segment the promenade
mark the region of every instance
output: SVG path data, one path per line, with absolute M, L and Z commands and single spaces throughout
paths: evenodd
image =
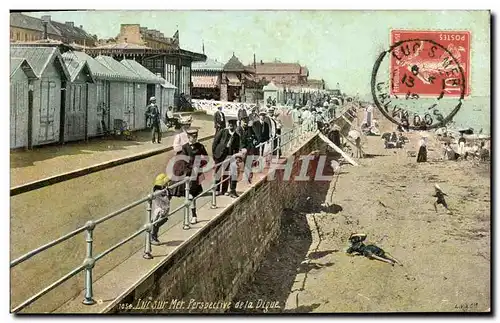
M 10 169 L 11 179 L 10 186 L 13 187 L 53 176 L 117 159 L 160 149 L 172 146 L 174 136 L 180 131 L 171 129 L 167 132 L 162 134 L 162 144 L 152 144 L 150 130 L 133 133 L 137 137 L 135 141 L 105 139 L 101 138 L 93 138 L 86 142 L 65 143 L 64 145 L 35 147 L 32 151 L 10 151 Z M 195 113 L 193 117 L 192 129 L 199 129 L 199 138 L 207 137 L 214 134 L 213 123 L 213 117 L 202 113 Z

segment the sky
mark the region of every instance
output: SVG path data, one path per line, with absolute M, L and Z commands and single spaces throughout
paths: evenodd
M 255 53 L 257 61 L 269 62 L 277 59 L 283 62 L 297 62 L 308 67 L 311 78 L 325 80 L 328 87 L 335 88 L 337 83 L 344 92 L 365 96 L 369 95 L 371 74 L 376 57 L 389 46 L 390 29 L 435 30 L 469 30 L 471 34 L 471 60 L 473 96 L 490 96 L 490 29 L 489 12 L 484 11 L 297 11 L 142 11 L 74 11 L 45 13 L 41 12 L 29 14 L 38 17 L 49 13 L 56 22 L 74 21 L 77 26 L 82 25 L 86 31 L 101 38 L 115 37 L 119 34 L 120 24 L 137 23 L 145 27 L 159 30 L 167 36 L 172 36 L 178 28 L 180 35 L 180 44 L 183 49 L 200 52 L 204 43 L 206 56 L 225 63 L 234 54 L 245 64 L 251 64 Z

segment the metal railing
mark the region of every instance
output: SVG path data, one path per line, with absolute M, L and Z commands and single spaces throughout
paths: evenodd
M 217 187 L 232 176 L 224 178 L 217 184 L 215 175 L 211 187 L 191 199 L 189 193 L 190 184 L 193 176 L 188 177 L 162 190 L 157 191 L 95 221 L 89 221 L 83 226 L 62 236 L 19 257 L 10 263 L 10 269 L 22 263 L 46 250 L 59 244 L 85 231 L 86 235 L 86 256 L 82 264 L 67 274 L 15 307 L 12 312 L 18 312 L 31 304 L 64 282 L 81 272 L 85 270 L 85 280 L 84 287 L 85 291 L 84 304 L 91 305 L 96 303 L 93 297 L 93 284 L 92 279 L 93 269 L 97 261 L 141 234 L 145 232 L 145 240 L 143 258 L 152 260 L 151 235 L 152 227 L 164 219 L 160 218 L 152 222 L 152 204 L 153 200 L 168 189 L 172 189 L 185 184 L 185 203 L 168 213 L 169 217 L 184 208 L 183 226 L 185 230 L 189 229 L 190 208 L 196 205 L 196 200 L 210 192 L 212 193 L 211 208 L 217 208 Z M 93 255 L 93 233 L 96 226 L 113 218 L 143 203 L 147 203 L 146 208 L 146 217 L 144 226 L 126 238 L 97 255 Z M 277 151 L 283 150 L 287 147 L 293 147 L 303 139 L 306 135 L 316 131 L 315 127 L 306 130 L 301 126 L 290 130 L 256 146 L 259 150 L 259 166 L 263 167 L 265 159 Z M 203 170 L 202 173 L 213 171 L 220 165 L 224 172 L 224 167 L 234 159 L 234 155 L 210 168 Z M 277 145 L 273 148 L 273 142 L 277 139 Z M 265 146 L 272 148 L 266 151 Z

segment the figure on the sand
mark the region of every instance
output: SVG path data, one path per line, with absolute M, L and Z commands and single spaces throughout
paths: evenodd
M 437 198 L 436 202 L 434 202 L 434 206 L 436 213 L 438 212 L 437 207 L 438 204 L 441 204 L 447 211 L 450 215 L 452 213 L 449 209 L 446 201 L 444 197 L 445 196 L 447 196 L 447 194 L 445 194 L 439 186 L 438 184 L 435 184 L 435 194 L 432 196 Z
M 403 266 L 399 261 L 379 247 L 372 244 L 366 246 L 363 242 L 367 236 L 366 234 L 354 233 L 349 237 L 350 247 L 345 251 L 349 254 L 359 254 L 364 256 L 370 259 L 374 259 L 388 263 L 393 266 L 397 263 L 401 266 Z
M 419 144 L 419 149 L 417 157 L 417 162 L 427 162 L 427 137 L 424 135 L 422 135 Z

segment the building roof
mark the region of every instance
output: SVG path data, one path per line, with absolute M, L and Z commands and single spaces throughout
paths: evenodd
M 270 82 L 270 83 L 263 87 L 263 91 L 277 91 L 280 89 L 272 82 Z
M 193 62 L 192 65 L 192 71 L 222 71 L 224 68 L 224 64 L 212 59 L 208 58 L 207 59 L 207 60 L 203 62 Z
M 36 79 L 38 78 L 32 68 L 29 64 L 26 59 L 22 58 L 11 58 L 10 61 L 10 77 L 12 77 L 20 67 L 28 77 L 28 78 L 32 79 Z
M 307 68 L 301 66 L 297 63 L 286 63 L 275 62 L 271 63 L 256 63 L 255 70 L 256 74 L 301 74 L 302 70 Z M 247 66 L 250 67 L 254 66 Z
M 53 25 L 56 29 L 58 29 L 63 37 L 70 38 L 92 38 L 92 36 L 84 31 L 84 30 L 75 26 L 70 26 L 66 23 L 62 23 L 51 20 L 49 25 Z
M 88 64 L 85 60 L 78 60 L 75 55 L 72 55 L 72 52 L 65 52 L 62 56 L 71 78 L 70 79 L 73 83 L 75 80 L 82 71 L 90 78 L 93 83 L 95 82 L 95 79 L 90 68 Z
M 43 25 L 41 19 L 19 13 L 10 13 L 10 26 L 28 29 L 34 30 L 42 32 L 44 31 Z M 54 35 L 61 36 L 61 32 L 52 25 L 48 23 L 47 28 L 47 33 Z
M 163 78 L 159 77 L 143 66 L 136 61 L 134 60 L 125 59 L 120 62 L 130 70 L 135 73 L 140 77 L 144 79 L 149 81 L 148 83 L 158 84 L 162 84 L 165 80 Z
M 307 83 L 312 84 L 323 84 L 324 81 L 323 80 L 313 79 L 309 79 L 308 78 Z
M 149 49 L 151 48 L 144 45 L 141 45 L 129 43 L 110 43 L 112 44 L 107 44 L 95 47 L 94 49 Z
M 20 46 L 11 46 L 10 51 L 10 58 L 25 58 L 37 76 L 40 77 L 43 73 L 49 64 L 54 61 L 59 62 L 60 67 L 66 79 L 70 80 L 70 75 L 64 63 L 61 55 L 59 51 L 56 47 L 42 47 L 28 46 L 24 47 Z
M 128 81 L 127 76 L 120 75 L 120 74 L 108 68 L 104 65 L 84 52 L 76 51 L 71 51 L 65 53 L 62 55 L 66 64 L 69 62 L 74 61 L 78 63 L 85 62 L 88 66 L 94 78 L 103 80 L 116 81 Z
M 117 61 L 112 58 L 113 57 L 100 55 L 94 58 L 100 63 L 107 67 L 109 69 L 117 73 L 127 81 L 143 83 L 148 83 L 151 82 L 147 79 L 145 79 L 132 71 L 124 65 Z
M 223 69 L 225 71 L 245 71 L 245 67 L 240 61 L 234 54 L 224 66 Z

